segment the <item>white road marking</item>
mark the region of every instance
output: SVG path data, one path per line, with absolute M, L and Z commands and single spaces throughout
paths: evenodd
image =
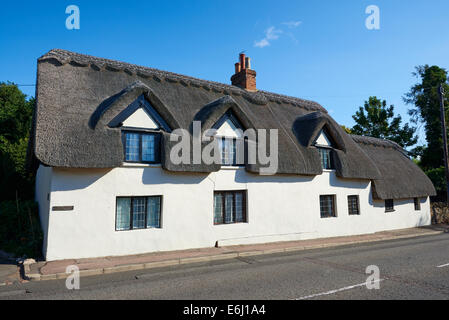
M 342 288 L 325 292 L 311 295 L 299 298 L 293 300 L 304 300 L 313 298 L 321 296 L 330 295 L 344 291 L 350 290 L 361 287 L 366 286 L 366 282 L 359 284 Z M 386 279 L 382 279 L 374 281 L 375 283 L 378 282 L 384 281 Z
M 449 267 L 447 266 L 449 266 L 449 262 L 448 264 L 437 266 L 437 268 Z

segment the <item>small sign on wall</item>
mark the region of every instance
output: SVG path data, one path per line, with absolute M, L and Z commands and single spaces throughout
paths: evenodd
M 52 211 L 60 211 L 58 212 L 65 211 L 72 211 L 74 210 L 74 206 L 54 206 L 53 208 L 52 206 Z

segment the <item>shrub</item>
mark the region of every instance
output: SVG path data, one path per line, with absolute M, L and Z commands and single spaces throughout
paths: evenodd
M 432 221 L 434 221 L 440 224 L 449 224 L 449 208 L 447 204 L 442 202 L 435 202 L 437 203 L 432 203 Z
M 13 254 L 17 257 L 38 258 L 42 257 L 42 251 L 43 235 L 38 214 L 38 209 L 37 204 L 33 201 L 4 201 L 0 203 L 0 249 Z
M 438 168 L 427 170 L 425 172 L 433 183 L 436 189 L 441 192 L 445 192 L 446 190 L 446 185 L 445 168 L 443 167 L 439 167 L 441 168 Z

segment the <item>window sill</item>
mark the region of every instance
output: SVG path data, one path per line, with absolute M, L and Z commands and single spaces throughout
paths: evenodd
M 243 169 L 246 167 L 240 166 L 221 166 L 221 170 L 236 170 L 234 171 Z
M 161 164 L 157 164 L 143 163 L 123 162 L 122 165 L 122 167 L 127 167 L 131 168 L 136 167 L 155 168 L 161 168 L 162 166 Z
M 163 230 L 163 228 L 141 228 L 143 229 L 139 229 L 123 230 L 115 230 L 116 233 L 133 232 L 144 231 L 149 231 L 153 230 L 151 231 Z
M 215 227 L 226 226 L 241 225 L 249 225 L 249 222 L 239 222 L 237 223 L 230 223 L 226 224 L 224 223 L 218 224 L 214 224 Z

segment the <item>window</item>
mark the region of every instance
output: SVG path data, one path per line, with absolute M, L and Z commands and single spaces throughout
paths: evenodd
M 246 191 L 225 191 L 221 192 L 214 192 L 214 224 L 217 225 L 226 224 L 243 223 L 247 223 L 246 204 Z
M 324 127 L 316 139 L 314 144 L 316 148 L 317 148 L 320 155 L 321 161 L 321 163 L 323 170 L 331 170 L 335 169 L 334 166 L 333 159 L 333 155 L 332 151 L 335 146 L 332 139 L 330 139 L 326 129 Z
M 385 208 L 386 212 L 392 212 L 396 211 L 394 209 L 394 200 L 390 199 L 386 200 L 385 201 Z
M 320 197 L 320 206 L 321 218 L 326 218 L 337 217 L 336 211 L 335 200 L 335 195 L 323 195 L 321 196 Z
M 221 150 L 221 166 L 240 166 L 244 165 L 244 140 L 235 138 L 225 137 L 217 137 L 219 145 L 219 149 Z
M 141 135 L 142 143 L 142 162 L 155 162 L 156 160 L 156 154 L 155 150 L 156 145 L 155 140 L 155 135 L 150 135 L 144 134 L 146 135 Z
M 150 197 L 123 197 L 117 198 L 116 205 L 116 231 L 133 230 L 155 228 L 161 228 L 161 196 L 152 196 Z
M 236 157 L 236 146 L 237 140 L 233 138 L 229 138 L 219 137 L 216 139 L 218 139 L 219 147 L 221 151 L 221 164 L 225 166 L 234 166 L 237 164 Z
M 419 211 L 421 210 L 421 206 L 420 199 L 418 198 L 414 198 L 414 203 L 415 211 Z
M 318 148 L 320 155 L 322 167 L 325 170 L 330 170 L 334 169 L 332 161 L 331 152 L 332 150 L 328 148 Z
M 360 215 L 359 198 L 359 196 L 357 195 L 351 195 L 353 196 L 348 196 L 348 209 L 349 215 Z
M 160 163 L 160 135 L 156 133 L 143 133 L 125 132 L 124 135 L 125 157 L 125 162 Z
M 243 127 L 234 115 L 233 112 L 229 110 L 215 124 L 212 128 L 216 130 L 214 135 L 218 142 L 220 151 L 221 163 L 222 166 L 237 166 L 244 165 L 244 140 Z

